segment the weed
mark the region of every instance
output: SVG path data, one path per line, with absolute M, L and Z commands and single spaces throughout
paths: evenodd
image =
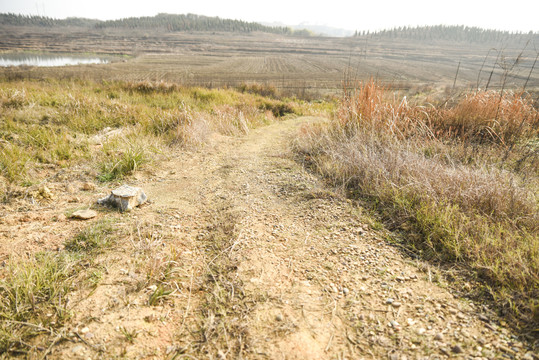
M 124 326 L 120 326 L 119 329 L 120 332 L 125 338 L 129 343 L 133 343 L 136 338 L 138 335 L 138 331 L 136 330 L 130 330 L 132 331 L 127 330 Z
M 111 221 L 102 221 L 91 226 L 83 230 L 73 238 L 65 243 L 66 250 L 78 253 L 88 253 L 92 252 L 94 253 L 102 251 L 111 245 L 113 237 L 112 235 L 114 230 Z
M 76 274 L 78 259 L 69 254 L 62 254 L 38 253 L 34 258 L 27 260 L 10 262 L 6 270 L 6 275 L 0 282 L 0 312 L 2 319 L 0 326 L 0 352 L 6 352 L 23 351 L 26 346 L 26 340 L 44 332 L 51 332 L 56 328 L 61 327 L 70 316 L 67 306 L 67 295 L 74 287 L 73 279 Z
M 9 143 L 0 143 L 0 174 L 4 176 L 8 180 L 12 182 L 24 179 L 30 160 L 29 154 L 20 147 Z
M 134 172 L 144 164 L 148 163 L 150 160 L 146 149 L 140 145 L 129 145 L 125 151 L 117 151 L 106 149 L 107 158 L 100 165 L 100 174 L 98 175 L 98 179 L 103 182 L 111 181 L 119 179 Z
M 173 290 L 168 289 L 163 286 L 158 286 L 152 293 L 149 298 L 148 302 L 150 306 L 154 306 L 157 305 L 162 302 L 162 300 L 166 298 L 173 293 Z

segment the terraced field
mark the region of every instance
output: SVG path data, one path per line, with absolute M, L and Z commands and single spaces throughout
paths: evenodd
M 523 44 L 486 44 L 418 42 L 410 40 L 376 40 L 363 38 L 295 37 L 259 33 L 247 34 L 213 33 L 174 33 L 142 31 L 127 32 L 119 30 L 82 30 L 75 28 L 59 28 L 43 29 L 0 26 L 0 52 L 25 51 L 110 54 L 117 56 L 117 61 L 106 65 L 83 65 L 60 69 L 34 68 L 0 69 L 0 76 L 26 78 L 57 77 L 138 81 L 142 80 L 175 82 L 187 85 L 201 85 L 214 87 L 231 86 L 254 82 L 272 85 L 282 90 L 335 92 L 342 90 L 342 81 L 375 77 L 394 86 L 407 89 L 428 86 L 440 88 L 451 87 L 456 78 L 456 87 L 476 87 L 479 79 L 479 86 L 485 86 L 493 69 L 490 87 L 501 87 L 504 74 L 501 61 L 494 67 L 495 56 L 488 52 L 494 45 L 503 50 L 507 67 L 522 53 L 518 65 L 507 72 L 506 87 L 521 88 L 530 74 L 527 89 L 539 88 L 539 73 L 531 71 L 536 54 L 531 46 L 524 48 Z

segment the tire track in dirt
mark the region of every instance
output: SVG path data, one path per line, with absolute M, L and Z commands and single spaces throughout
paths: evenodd
M 357 357 L 403 359 L 410 357 L 439 358 L 465 356 L 488 358 L 503 356 L 532 358 L 532 352 L 508 330 L 497 325 L 490 310 L 459 299 L 438 285 L 439 275 L 427 264 L 410 260 L 382 239 L 387 235 L 384 231 L 374 231 L 372 222 L 357 206 L 326 189 L 320 181 L 294 161 L 289 149 L 289 138 L 301 123 L 318 120 L 304 118 L 286 121 L 255 130 L 245 137 L 236 139 L 227 138 L 217 144 L 211 158 L 215 167 L 204 191 L 214 193 L 205 205 L 212 218 L 202 244 L 210 246 L 209 279 L 203 292 L 211 297 L 202 308 L 206 320 L 205 329 L 212 328 L 213 336 L 204 336 L 193 355 L 226 358 L 255 358 L 312 359 Z
M 63 343 L 51 358 L 102 358 L 106 355 L 148 358 L 277 359 L 340 359 L 357 358 L 380 359 L 511 358 L 536 359 L 529 343 L 504 328 L 489 309 L 457 298 L 445 288 L 437 271 L 427 264 L 407 258 L 384 239 L 388 236 L 358 206 L 333 192 L 295 161 L 290 149 L 290 139 L 303 123 L 321 121 L 315 118 L 288 119 L 253 131 L 239 138 L 214 135 L 209 145 L 201 149 L 172 156 L 149 178 L 138 178 L 153 204 L 122 218 L 128 229 L 132 219 L 141 229 L 116 249 L 124 253 L 105 255 L 103 263 L 107 270 L 104 281 L 88 295 L 79 295 L 87 305 L 74 308 L 76 327 L 87 327 L 94 334 L 83 352 L 74 352 L 80 343 Z M 140 277 L 136 270 L 154 262 L 173 263 L 175 272 L 161 282 L 174 285 L 173 293 L 152 305 L 147 305 L 150 283 Z M 111 301 L 110 294 L 123 293 L 124 302 Z M 138 337 L 130 342 L 125 339 L 130 334 Z M 144 236 L 144 224 L 150 224 Z

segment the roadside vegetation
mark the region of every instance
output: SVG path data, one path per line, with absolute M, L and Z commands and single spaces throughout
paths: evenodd
M 481 285 L 468 290 L 468 294 L 490 298 L 507 314 L 523 321 L 528 325 L 539 322 L 539 170 L 539 113 L 525 94 L 485 91 L 466 94 L 451 104 L 416 104 L 392 94 L 374 81 L 359 85 L 355 90 L 346 91 L 337 114 L 331 122 L 304 126 L 295 143 L 295 149 L 310 166 L 378 212 L 391 229 L 402 231 L 402 244 L 425 258 L 465 269 Z
M 91 167 L 100 181 L 117 180 L 150 163 L 160 156 L 166 156 L 169 147 L 187 147 L 202 145 L 213 131 L 228 135 L 239 135 L 247 133 L 251 128 L 270 122 L 279 117 L 308 110 L 308 105 L 294 100 L 264 97 L 258 94 L 267 91 L 261 88 L 218 90 L 210 90 L 203 88 L 185 88 L 171 84 L 143 82 L 132 83 L 126 82 L 102 83 L 51 80 L 47 81 L 23 81 L 3 82 L 0 91 L 0 174 L 1 192 L 5 201 L 11 185 L 31 185 L 40 180 L 45 169 L 70 167 L 78 164 Z
M 112 243 L 113 237 L 110 222 L 102 222 L 90 226 L 82 231 L 66 243 L 66 251 L 57 253 L 45 252 L 40 252 L 27 259 L 13 259 L 7 263 L 0 280 L 0 314 L 2 318 L 0 325 L 0 353 L 7 354 L 24 354 L 29 355 L 35 351 L 41 352 L 44 358 L 55 343 L 67 339 L 67 334 L 63 327 L 72 315 L 68 299 L 71 292 L 90 286 L 91 282 L 85 270 L 91 270 L 93 260 L 98 252 L 103 250 Z M 48 348 L 35 345 L 32 339 L 39 338 L 46 339 L 39 345 L 48 344 Z

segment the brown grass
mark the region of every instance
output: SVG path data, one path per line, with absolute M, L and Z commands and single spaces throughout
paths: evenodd
M 500 305 L 522 319 L 531 318 L 530 311 L 537 317 L 539 273 L 539 221 L 537 161 L 538 113 L 525 97 L 509 93 L 477 92 L 464 97 L 453 106 L 416 105 L 394 97 L 372 81 L 345 95 L 336 119 L 328 125 L 304 128 L 295 144 L 297 151 L 306 156 L 316 169 L 338 184 L 344 185 L 353 194 L 369 201 L 393 227 L 405 231 L 407 244 L 428 258 L 460 264 L 485 285 L 479 290 L 498 301 Z

